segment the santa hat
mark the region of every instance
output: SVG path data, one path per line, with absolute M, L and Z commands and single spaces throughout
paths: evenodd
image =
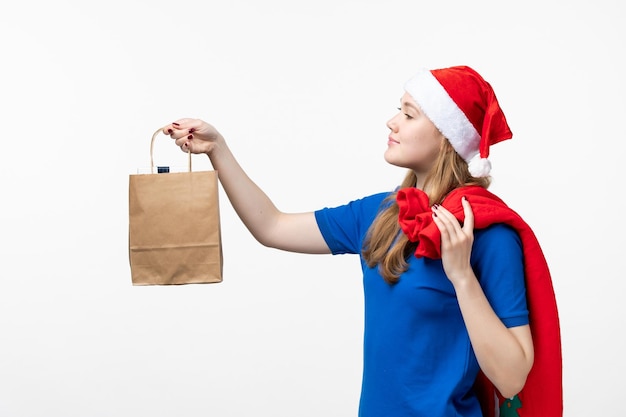
M 475 70 L 466 66 L 456 66 L 447 68 L 431 70 L 421 70 L 405 83 L 405 89 L 439 130 L 449 141 L 458 154 L 468 163 L 470 174 L 475 177 L 484 177 L 489 175 L 491 165 L 488 159 L 490 145 L 512 138 L 512 134 L 492 88 Z

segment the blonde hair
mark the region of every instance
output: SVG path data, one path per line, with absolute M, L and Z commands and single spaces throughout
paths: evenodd
M 408 269 L 407 258 L 413 254 L 416 247 L 415 243 L 409 241 L 405 234 L 401 232 L 398 220 L 399 209 L 396 200 L 397 191 L 388 196 L 383 204 L 386 208 L 380 212 L 370 227 L 364 242 L 362 254 L 369 268 L 378 265 L 379 271 L 385 281 L 391 284 L 398 282 L 400 275 Z M 424 183 L 424 191 L 428 195 L 430 204 L 441 203 L 447 194 L 456 188 L 468 185 L 476 185 L 488 188 L 491 181 L 489 177 L 474 178 L 469 172 L 467 163 L 456 152 L 448 140 L 443 140 L 441 149 Z M 399 188 L 415 187 L 417 183 L 416 174 L 410 169 Z

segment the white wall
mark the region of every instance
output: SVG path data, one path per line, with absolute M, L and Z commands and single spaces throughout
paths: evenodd
M 494 190 L 527 219 L 540 239 L 552 270 L 562 323 L 566 417 L 608 415 L 623 392 L 624 359 L 623 266 L 624 235 L 623 162 L 625 84 L 622 70 L 625 34 L 623 8 L 617 0 L 588 2 L 410 1 L 245 1 L 32 1 L 0 5 L 0 120 L 3 134 L 0 157 L 1 212 L 0 283 L 0 417 L 200 416 L 355 416 L 361 373 L 362 293 L 357 258 L 284 254 L 258 245 L 241 225 L 224 195 L 221 201 L 225 270 L 222 284 L 173 287 L 132 287 L 128 259 L 128 176 L 149 165 L 149 139 L 155 129 L 180 117 L 200 117 L 217 125 L 248 172 L 285 211 L 308 211 L 395 187 L 405 171 L 386 165 L 382 157 L 387 140 L 386 120 L 394 114 L 404 81 L 418 68 L 470 64 L 494 86 L 516 137 L 492 148 Z M 156 150 L 157 163 L 184 164 L 185 156 L 164 135 Z M 210 168 L 206 160 L 198 157 L 195 167 Z

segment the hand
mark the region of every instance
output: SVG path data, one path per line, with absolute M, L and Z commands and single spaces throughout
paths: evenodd
M 195 154 L 205 153 L 208 154 L 212 151 L 218 141 L 223 139 L 220 133 L 211 125 L 199 119 L 182 118 L 166 126 L 162 129 L 164 134 L 168 135 L 175 140 L 176 145 L 181 147 L 181 150 L 186 153 L 190 151 Z
M 432 207 L 434 221 L 441 233 L 441 245 L 442 261 L 445 273 L 455 286 L 464 280 L 475 276 L 470 265 L 470 258 L 474 237 L 473 233 L 474 223 L 474 219 L 473 212 L 469 203 L 464 196 L 462 202 L 465 219 L 462 227 L 458 220 L 448 210 L 441 206 L 437 205 Z

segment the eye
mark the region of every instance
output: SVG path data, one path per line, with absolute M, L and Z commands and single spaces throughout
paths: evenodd
M 406 113 L 403 113 L 407 120 L 408 119 L 412 119 L 414 118 L 410 115 Z M 402 112 L 402 109 L 399 107 L 396 109 L 401 112 Z

